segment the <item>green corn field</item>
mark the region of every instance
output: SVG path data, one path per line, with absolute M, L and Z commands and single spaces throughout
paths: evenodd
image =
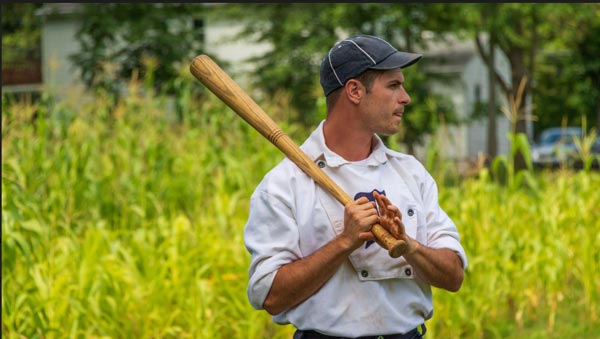
M 38 102 L 2 100 L 2 337 L 7 339 L 36 338 L 292 338 L 293 327 L 273 324 L 267 312 L 253 310 L 246 298 L 248 258 L 242 235 L 251 193 L 266 172 L 284 157 L 278 150 L 215 98 L 207 95 L 201 102 L 185 95 L 171 100 L 158 96 L 131 95 L 121 101 L 100 95 L 74 105 L 45 96 Z M 454 293 L 434 289 L 434 317 L 426 323 L 429 338 L 597 338 L 600 321 L 600 174 L 596 171 L 574 171 L 566 169 L 530 172 L 521 184 L 499 182 L 484 168 L 478 175 L 446 182 L 440 178 L 440 203 L 457 225 L 470 262 L 461 291 Z M 282 127 L 299 143 L 309 132 L 291 123 Z M 274 105 L 264 110 L 275 113 L 279 108 Z

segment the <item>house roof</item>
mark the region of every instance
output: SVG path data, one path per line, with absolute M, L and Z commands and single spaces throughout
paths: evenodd
M 447 37 L 442 40 L 428 39 L 427 45 L 427 49 L 422 52 L 424 58 L 421 62 L 426 69 L 430 72 L 442 74 L 459 73 L 463 72 L 466 65 L 470 62 L 472 58 L 477 56 L 477 51 L 473 40 L 462 40 L 455 37 Z
M 67 15 L 76 14 L 80 12 L 82 8 L 81 3 L 47 3 L 42 6 L 36 13 L 36 15 L 44 17 L 59 16 L 63 16 Z

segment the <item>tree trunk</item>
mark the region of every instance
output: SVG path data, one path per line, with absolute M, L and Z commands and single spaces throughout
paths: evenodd
M 497 138 L 496 115 L 496 84 L 495 77 L 496 79 L 495 64 L 495 31 L 490 29 L 489 48 L 489 56 L 486 61 L 488 70 L 488 105 L 487 110 L 488 114 L 487 139 L 487 146 L 488 160 L 491 164 L 491 160 L 497 156 Z
M 596 113 L 596 130 L 599 134 L 600 132 L 600 96 L 599 94 L 596 98 L 596 109 L 595 107 Z

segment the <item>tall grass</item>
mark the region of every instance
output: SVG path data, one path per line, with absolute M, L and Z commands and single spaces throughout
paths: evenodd
M 282 157 L 276 150 L 267 147 L 258 137 L 214 99 L 198 104 L 189 101 L 184 123 L 172 123 L 161 100 L 133 95 L 116 104 L 103 97 L 76 109 L 52 103 L 35 105 L 17 103 L 3 108 L 2 203 L 2 290 L 3 336 L 8 338 L 33 337 L 79 338 L 84 337 L 143 338 L 264 337 L 282 330 L 271 325 L 264 314 L 253 312 L 245 297 L 247 257 L 243 244 L 241 228 L 245 220 L 249 195 L 261 176 Z
M 274 325 L 266 312 L 253 311 L 245 296 L 249 258 L 243 245 L 242 230 L 247 216 L 249 195 L 265 173 L 284 156 L 211 95 L 199 101 L 185 88 L 175 102 L 180 115 L 169 114 L 167 98 L 141 95 L 134 91 L 120 102 L 101 95 L 80 106 L 54 102 L 46 97 L 37 104 L 3 100 L 2 131 L 2 338 L 291 338 L 293 327 Z M 600 325 L 598 308 L 600 279 L 598 271 L 600 240 L 600 174 L 593 172 L 561 172 L 541 172 L 527 190 L 495 183 L 485 171 L 477 178 L 461 181 L 450 187 L 440 186 L 441 203 L 458 225 L 470 263 L 463 288 L 456 294 L 435 290 L 435 317 L 428 322 L 430 338 L 530 338 L 589 337 Z M 299 143 L 307 134 L 303 129 L 281 123 Z
M 458 226 L 470 261 L 463 287 L 457 295 L 435 290 L 436 310 L 434 332 L 434 338 L 595 338 L 599 324 L 600 277 L 598 273 L 600 255 L 597 249 L 600 244 L 600 199 L 597 189 L 600 185 L 600 175 L 596 173 L 561 171 L 557 172 L 543 172 L 535 178 L 537 186 L 533 189 L 515 188 L 493 182 L 485 173 L 477 179 L 464 181 L 455 189 L 442 189 L 441 202 Z

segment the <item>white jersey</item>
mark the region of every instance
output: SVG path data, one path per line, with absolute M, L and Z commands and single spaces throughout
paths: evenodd
M 273 317 L 274 321 L 281 324 L 291 323 L 300 330 L 315 330 L 331 336 L 359 336 L 408 332 L 430 318 L 433 312 L 431 286 L 414 278 L 413 270 L 403 257 L 391 258 L 386 250 L 371 241 L 356 249 L 327 282 L 316 293 L 300 304 Z M 278 269 L 284 265 L 309 255 L 336 237 L 343 230 L 344 207 L 294 164 L 287 157 L 266 175 L 251 197 L 249 218 L 244 230 L 245 244 L 251 256 L 247 294 L 254 309 L 261 309 Z M 457 252 L 466 268 L 467 259 L 454 223 L 439 206 L 437 188 L 434 180 L 418 160 L 412 156 L 392 151 L 376 136 L 376 144 L 368 159 L 350 163 L 327 148 L 324 141 L 323 120 L 301 147 L 345 192 L 355 199 L 365 196 L 373 201 L 373 190 L 384 194 L 400 209 L 407 234 L 430 248 L 448 248 Z

